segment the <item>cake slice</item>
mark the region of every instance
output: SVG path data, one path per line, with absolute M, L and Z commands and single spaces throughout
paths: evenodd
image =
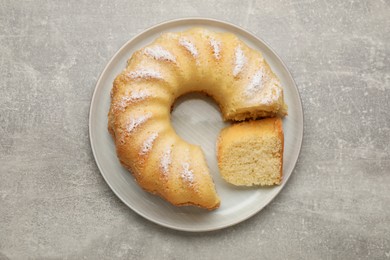
M 283 154 L 284 138 L 281 118 L 268 118 L 260 120 L 244 122 L 227 127 L 222 130 L 219 137 L 217 145 L 217 156 L 219 169 L 222 176 L 226 181 L 234 185 L 241 186 L 251 186 L 256 185 L 267 186 L 281 183 L 283 170 Z

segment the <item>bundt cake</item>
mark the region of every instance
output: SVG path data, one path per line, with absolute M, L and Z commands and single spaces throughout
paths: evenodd
M 223 129 L 220 134 L 217 145 L 217 160 L 221 176 L 229 183 L 239 186 L 249 186 L 256 185 L 267 186 L 281 183 L 283 171 L 283 158 L 284 138 L 281 118 L 266 118 L 268 119 L 256 120 L 234 124 Z
M 233 34 L 212 32 L 202 28 L 194 28 L 183 32 L 164 33 L 149 45 L 135 52 L 128 61 L 127 68 L 115 78 L 111 94 L 111 105 L 108 117 L 108 128 L 115 142 L 118 157 L 123 166 L 129 170 L 143 189 L 160 196 L 175 205 L 193 205 L 208 209 L 216 209 L 220 203 L 201 148 L 184 141 L 176 134 L 170 123 L 171 108 L 177 97 L 190 92 L 202 92 L 212 97 L 219 104 L 224 120 L 240 121 L 262 117 L 287 115 L 287 107 L 284 101 L 281 84 L 264 59 L 261 53 L 250 48 Z

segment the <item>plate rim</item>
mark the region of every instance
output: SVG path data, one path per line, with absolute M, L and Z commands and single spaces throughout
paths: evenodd
M 296 167 L 302 148 L 304 132 L 304 112 L 302 102 L 301 95 L 294 79 L 290 71 L 285 63 L 277 53 L 271 48 L 269 44 L 262 39 L 258 37 L 250 31 L 230 22 L 218 19 L 198 16 L 186 17 L 173 19 L 164 21 L 148 27 L 135 35 L 128 40 L 113 54 L 100 74 L 96 82 L 90 104 L 89 113 L 89 130 L 88 130 L 91 149 L 94 157 L 95 162 L 99 170 L 101 175 L 114 194 L 128 207 L 139 215 L 151 222 L 164 227 L 179 231 L 194 232 L 208 232 L 227 228 L 240 223 L 250 218 L 261 211 L 265 207 L 271 203 L 274 198 L 278 196 L 282 189 L 286 186 L 288 181 Z M 266 203 L 261 207 L 245 217 L 227 224 L 203 229 L 189 229 L 168 224 L 154 219 L 146 215 L 128 203 L 110 183 L 103 172 L 99 161 L 97 158 L 95 146 L 93 142 L 92 123 L 92 116 L 94 108 L 94 103 L 103 77 L 112 63 L 122 51 L 124 49 L 130 44 L 142 35 L 154 30 L 159 27 L 163 27 L 172 24 L 183 22 L 192 22 L 210 22 L 236 28 L 251 36 L 266 46 L 278 60 L 284 68 L 297 93 L 300 110 L 302 117 L 302 122 L 299 122 L 302 127 L 302 131 L 298 138 L 299 148 L 296 154 L 291 172 L 288 176 L 284 178 L 283 182 L 280 186 L 281 188 L 272 196 L 267 198 Z

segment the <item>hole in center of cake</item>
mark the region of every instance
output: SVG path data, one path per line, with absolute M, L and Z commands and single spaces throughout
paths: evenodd
M 216 102 L 212 98 L 200 93 L 191 93 L 179 97 L 175 102 L 171 116 L 171 120 L 173 127 L 178 135 L 186 141 L 195 145 L 200 145 L 205 155 L 211 172 L 218 172 L 218 167 L 217 167 L 215 146 L 220 130 L 231 123 L 223 122 L 222 115 Z

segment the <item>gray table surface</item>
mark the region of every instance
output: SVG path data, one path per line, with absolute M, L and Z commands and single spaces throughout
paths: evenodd
M 6 1 L 0 2 L 0 259 L 48 258 L 127 259 L 390 259 L 390 253 L 390 56 L 390 1 L 216 1 L 158 1 L 154 3 L 143 1 Z M 202 16 L 230 21 L 249 30 L 269 43 L 289 67 L 301 94 L 305 116 L 304 142 L 297 166 L 286 187 L 272 203 L 249 220 L 220 231 L 196 234 L 170 230 L 147 221 L 125 206 L 113 193 L 100 175 L 90 148 L 88 132 L 88 117 L 90 102 L 97 78 L 113 54 L 131 37 L 149 27 L 163 21 L 189 16 Z

